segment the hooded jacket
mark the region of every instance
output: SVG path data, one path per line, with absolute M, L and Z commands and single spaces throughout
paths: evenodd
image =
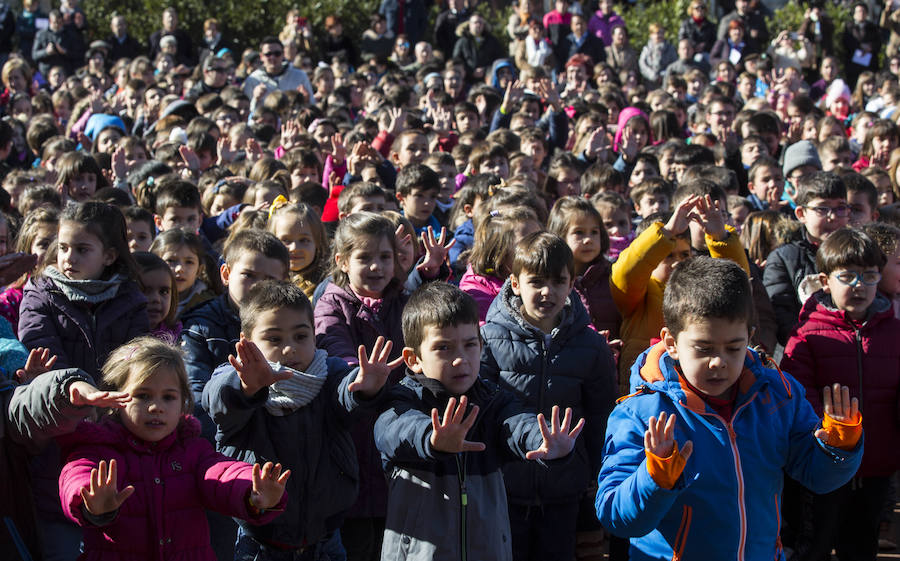
M 149 332 L 149 321 L 146 310 L 147 302 L 136 283 L 127 280 L 122 282 L 115 296 L 93 307 L 68 299 L 51 278 L 41 276 L 30 279 L 25 286 L 20 311 L 18 335 L 23 344 L 29 349 L 40 347 L 49 348 L 51 355 L 57 355 L 56 369 L 77 367 L 96 377 L 109 354 L 116 348 L 134 338 Z
M 480 322 L 484 322 L 488 311 L 494 299 L 499 293 L 504 281 L 498 277 L 487 275 L 480 275 L 475 272 L 471 265 L 468 265 L 466 271 L 460 280 L 459 288 L 474 298 L 478 306 Z
M 849 452 L 825 445 L 813 435 L 821 423 L 804 396 L 804 389 L 792 376 L 763 365 L 755 352 L 747 351 L 731 422 L 727 422 L 681 382 L 676 361 L 669 356 L 662 342 L 644 352 L 632 369 L 632 386 L 637 393 L 621 400 L 609 418 L 603 467 L 599 475 L 595 511 L 606 529 L 619 536 L 631 538 L 630 559 L 634 561 L 665 559 L 785 559 L 779 537 L 784 472 L 817 494 L 829 492 L 849 481 L 862 459 L 862 440 Z M 644 438 L 649 418 L 662 412 L 676 415 L 675 438 L 678 443 L 693 442 L 693 451 L 673 489 L 662 488 L 654 481 L 646 465 Z
M 900 340 L 900 321 L 894 317 L 891 301 L 879 294 L 870 307 L 867 319 L 862 322 L 854 322 L 844 311 L 836 309 L 829 295 L 820 290 L 807 300 L 801 311 L 799 321 L 786 346 L 781 366 L 793 374 L 806 390 L 806 397 L 818 415 L 822 414 L 822 388 L 837 383 L 850 387 L 850 396 L 859 399 L 867 443 L 866 450 L 858 475 L 864 477 L 887 477 L 900 468 L 900 351 L 896 343 Z
M 84 527 L 85 560 L 184 561 L 194 560 L 213 561 L 217 558 L 211 547 L 205 509 L 264 524 L 279 515 L 286 505 L 287 493 L 283 495 L 279 504 L 255 517 L 248 511 L 248 499 L 252 484 L 252 466 L 215 452 L 210 444 L 200 437 L 200 424 L 195 418 L 186 416 L 172 433 L 157 443 L 147 443 L 136 438 L 118 421 L 107 419 L 99 423 L 82 423 L 74 433 L 61 442 L 68 458 L 59 477 L 59 496 L 67 517 Z M 85 518 L 80 491 L 90 483 L 92 469 L 102 460 L 117 460 L 119 488 L 132 484 L 136 490 L 122 505 L 111 522 L 103 526 L 95 526 Z
M 480 376 L 515 394 L 528 408 L 543 413 L 548 419 L 554 404 L 562 411 L 571 406 L 574 420 L 585 418 L 585 429 L 577 441 L 572 460 L 561 466 L 548 470 L 534 463 L 510 463 L 503 470 L 510 503 L 530 505 L 577 502 L 600 467 L 602 446 L 607 418 L 617 394 L 614 360 L 605 339 L 589 326 L 590 321 L 586 311 L 573 291 L 567 299 L 560 323 L 546 339 L 543 332 L 526 321 L 521 314 L 522 299 L 514 294 L 508 279 L 491 307 L 481 330 L 483 341 Z
M 433 450 L 430 441 L 432 423 L 430 413 L 433 408 L 444 411 L 451 396 L 438 381 L 410 374 L 390 390 L 386 398 L 387 409 L 380 415 L 375 426 L 375 438 L 389 482 L 389 499 L 381 560 L 386 561 L 512 561 L 511 540 L 505 488 L 500 469 L 506 461 L 525 460 L 525 452 L 539 448 L 542 440 L 535 413 L 524 409 L 511 393 L 479 377 L 466 393 L 470 404 L 479 406 L 478 416 L 466 439 L 486 444 L 485 451 L 453 454 Z M 546 463 L 565 462 L 565 458 Z
M 802 303 L 799 299 L 798 290 L 801 282 L 810 275 L 817 274 L 816 257 L 817 247 L 809 241 L 804 233 L 803 239 L 787 243 L 773 250 L 767 258 L 763 274 L 763 282 L 775 312 L 778 329 L 778 343 L 786 344 L 791 331 L 797 323 Z
M 260 526 L 240 522 L 247 534 L 262 543 L 275 543 L 299 548 L 306 544 L 315 544 L 327 533 L 340 527 L 342 516 L 353 504 L 356 499 L 359 477 L 355 449 L 349 430 L 354 418 L 353 412 L 362 405 L 346 387 L 355 379 L 358 369 L 351 369 L 342 359 L 328 358 L 328 378 L 315 398 L 294 412 L 282 416 L 270 415 L 264 406 L 269 396 L 269 388 L 264 388 L 251 397 L 244 396 L 238 374 L 230 364 L 217 369 L 203 393 L 203 405 L 217 425 L 216 446 L 226 455 L 250 463 L 279 462 L 293 473 L 285 489 L 292 499 L 282 516 L 271 523 Z

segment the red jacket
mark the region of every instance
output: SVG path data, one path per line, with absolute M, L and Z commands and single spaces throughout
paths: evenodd
M 781 366 L 784 371 L 793 375 L 806 389 L 806 397 L 821 418 L 822 412 L 822 391 L 825 386 L 837 383 L 850 387 L 850 395 L 859 399 L 865 437 L 865 451 L 858 477 L 887 476 L 900 468 L 900 418 L 898 406 L 900 391 L 900 321 L 895 318 L 890 302 L 879 294 L 869 309 L 869 318 L 860 324 L 849 319 L 844 311 L 835 309 L 829 295 L 819 291 L 807 300 L 800 313 L 799 324 L 795 327 L 787 344 Z
M 82 422 L 76 431 L 61 440 L 67 459 L 59 478 L 59 493 L 65 515 L 84 528 L 85 560 L 138 561 L 215 561 L 215 554 L 210 545 L 206 509 L 241 518 L 256 524 L 267 523 L 280 514 L 286 504 L 286 493 L 279 505 L 255 518 L 248 510 L 247 501 L 251 488 L 252 466 L 217 453 L 209 442 L 200 437 L 200 423 L 193 417 L 185 417 L 173 433 L 154 445 L 138 440 L 120 422 L 110 419 L 98 423 Z M 89 484 L 91 471 L 100 460 L 117 459 L 119 489 L 132 484 L 136 490 L 122 505 L 112 522 L 101 527 L 94 526 L 83 516 L 80 490 Z

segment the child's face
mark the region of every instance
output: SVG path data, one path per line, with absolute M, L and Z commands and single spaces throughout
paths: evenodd
M 267 188 L 256 188 L 253 208 L 260 210 L 264 210 L 269 208 L 278 195 L 283 194 L 279 189 L 265 187 Z
M 199 273 L 200 259 L 198 255 L 191 249 L 187 246 L 181 246 L 177 248 L 167 248 L 163 253 L 161 257 L 168 264 L 175 276 L 178 293 L 185 296 L 193 286 L 197 279 Z
M 749 331 L 746 321 L 720 318 L 712 318 L 692 319 L 676 337 L 664 327 L 661 335 L 670 356 L 679 362 L 683 376 L 692 386 L 707 396 L 722 398 L 728 396 L 731 389 L 741 375 L 749 341 Z
M 862 267 L 854 265 L 835 270 L 829 275 L 819 274 L 825 292 L 831 295 L 832 301 L 837 308 L 845 311 L 854 320 L 865 320 L 867 310 L 874 300 L 881 277 L 877 267 Z
M 156 228 L 161 232 L 175 228 L 179 228 L 192 233 L 197 233 L 200 225 L 200 210 L 194 207 L 169 207 L 164 210 L 162 215 L 155 215 Z
M 285 280 L 287 271 L 283 263 L 277 259 L 267 257 L 261 253 L 250 251 L 244 253 L 231 265 L 225 264 L 221 266 L 220 273 L 223 285 L 227 287 L 230 300 L 238 306 L 243 302 L 253 285 L 262 280 Z
M 816 243 L 821 243 L 833 232 L 847 225 L 849 219 L 850 211 L 846 201 L 841 199 L 823 199 L 819 198 L 811 200 L 806 206 L 795 208 L 795 214 L 798 219 L 805 227 L 812 241 Z
M 58 245 L 57 268 L 68 278 L 74 280 L 96 280 L 101 278 L 106 268 L 114 263 L 118 255 L 114 248 L 105 248 L 99 237 L 89 231 L 84 225 L 64 220 L 60 225 L 58 235 Z
M 348 215 L 364 211 L 369 212 L 382 213 L 385 209 L 385 199 L 382 195 L 364 196 L 355 197 L 353 201 Z
M 476 112 L 466 110 L 456 113 L 455 120 L 456 128 L 459 134 L 462 134 L 473 130 L 477 130 L 480 125 L 478 115 Z
M 626 212 L 620 209 L 610 208 L 599 208 L 598 210 L 603 220 L 604 226 L 610 236 L 625 238 L 631 233 L 631 223 Z
M 521 148 L 523 153 L 532 157 L 535 168 L 539 168 L 541 164 L 546 156 L 546 150 L 543 142 L 538 139 L 534 139 L 530 141 L 523 143 Z
M 397 193 L 397 198 L 405 216 L 417 227 L 421 227 L 426 225 L 431 217 L 435 207 L 438 191 L 431 189 L 423 189 L 413 188 L 410 193 L 405 195 Z
M 442 327 L 430 325 L 425 328 L 424 337 L 418 349 L 407 347 L 403 349 L 403 357 L 406 364 L 413 372 L 439 381 L 452 395 L 460 395 L 469 390 L 478 377 L 480 367 L 481 341 L 477 324 L 459 323 L 461 324 Z
M 431 168 L 438 174 L 440 181 L 440 191 L 438 195 L 438 200 L 445 204 L 450 202 L 455 191 L 455 181 L 457 173 L 455 166 L 447 164 L 444 164 L 436 167 L 437 169 Z
M 404 235 L 409 235 L 413 243 L 405 244 L 401 244 L 397 249 L 397 258 L 398 270 L 396 275 L 399 279 L 404 280 L 416 262 L 416 251 L 418 243 L 415 237 L 415 232 L 404 227 Z
M 602 249 L 602 226 L 593 216 L 586 214 L 576 214 L 570 222 L 565 237 L 565 241 L 573 253 L 575 264 L 586 265 L 591 263 L 599 256 Z
M 731 223 L 739 234 L 741 232 L 743 224 L 745 223 L 750 211 L 744 204 L 738 206 L 730 211 Z
M 639 185 L 646 179 L 652 177 L 656 177 L 659 175 L 656 169 L 646 161 L 642 160 L 636 164 L 629 178 L 629 185 L 632 187 Z
M 767 153 L 767 149 L 762 143 L 754 142 L 748 142 L 741 145 L 741 154 L 742 164 L 749 167 L 762 155 Z
M 30 252 L 38 257 L 38 265 L 42 264 L 47 251 L 50 246 L 56 237 L 57 233 L 57 226 L 50 224 L 43 224 L 38 227 L 33 241 L 31 245 Z
M 773 207 L 778 204 L 783 194 L 785 182 L 781 169 L 777 166 L 767 167 L 758 168 L 754 176 L 748 184 L 748 189 L 762 201 L 766 202 Z
M 574 281 L 567 269 L 563 269 L 559 274 L 552 278 L 541 276 L 523 271 L 518 275 L 510 275 L 510 282 L 513 293 L 522 299 L 521 312 L 525 320 L 548 334 L 559 324 L 560 314 L 574 285 Z
M 308 224 L 299 220 L 297 215 L 292 213 L 282 213 L 276 217 L 273 234 L 288 248 L 290 255 L 290 269 L 294 272 L 300 272 L 309 266 L 315 258 L 316 252 L 315 241 L 311 229 Z
M 491 173 L 496 174 L 505 180 L 509 178 L 509 164 L 507 158 L 500 156 L 494 156 L 480 166 L 479 173 Z
M 215 195 L 210 206 L 210 216 L 216 216 L 232 206 L 236 205 L 240 202 L 234 197 L 228 194 L 220 193 Z
M 873 222 L 876 218 L 876 210 L 872 207 L 866 194 L 862 192 L 848 192 L 847 201 L 850 208 L 849 225 L 855 227 L 860 227 Z
M 395 253 L 393 244 L 386 236 L 379 239 L 371 239 L 350 252 L 349 255 L 336 254 L 335 259 L 342 272 L 348 276 L 350 286 L 358 296 L 373 298 L 380 298 L 385 288 L 395 275 Z
M 68 188 L 68 194 L 70 198 L 77 202 L 84 202 L 94 195 L 96 191 L 97 179 L 95 173 L 86 172 L 79 174 L 69 181 Z
M 580 176 L 576 170 L 571 168 L 561 168 L 557 174 L 556 179 L 556 197 L 570 196 L 568 195 L 576 196 L 580 195 L 581 191 Z
M 651 278 L 665 284 L 678 264 L 691 256 L 691 249 L 689 241 L 678 237 L 674 248 L 671 253 L 658 264 L 651 274 Z
M 394 154 L 396 162 L 400 168 L 413 164 L 421 164 L 428 155 L 428 148 L 426 136 L 419 134 L 406 136 L 400 147 L 399 151 Z
M 872 143 L 873 159 L 877 160 L 880 158 L 885 161 L 889 160 L 890 152 L 896 147 L 896 143 L 893 138 L 882 136 L 874 136 L 872 139 Z
M 271 362 L 277 362 L 286 367 L 305 372 L 311 363 L 316 351 L 314 326 L 310 314 L 291 308 L 265 310 L 259 313 L 252 331 L 244 336 L 257 345 L 267 360 Z
M 291 172 L 292 188 L 298 187 L 306 182 L 320 182 L 321 177 L 316 167 L 303 167 L 301 168 L 296 168 Z
M 168 314 L 172 305 L 171 278 L 168 271 L 161 269 L 156 269 L 144 272 L 140 276 L 142 291 L 147 300 L 147 311 L 151 329 L 155 329 L 161 324 Z
M 109 154 L 111 155 L 116 149 L 116 145 L 123 135 L 117 128 L 107 128 L 100 132 L 97 139 L 97 148 L 99 152 Z
M 125 387 L 120 389 L 130 394 L 132 399 L 120 413 L 120 418 L 124 426 L 136 437 L 146 442 L 158 442 L 172 433 L 177 427 L 183 412 L 184 397 L 181 391 L 178 375 L 172 368 L 160 366 L 142 383 L 137 383 L 135 374 L 132 372 Z
M 822 171 L 831 171 L 840 166 L 849 167 L 853 164 L 853 157 L 851 151 L 841 151 L 833 153 L 830 153 L 826 151 L 820 151 L 822 167 Z
M 894 297 L 900 294 L 900 243 L 897 249 L 891 254 L 887 254 L 887 261 L 882 271 L 882 279 L 878 285 L 879 290 L 890 297 Z
M 645 218 L 650 215 L 659 212 L 664 212 L 668 210 L 670 205 L 670 202 L 668 197 L 662 194 L 647 194 L 642 196 L 636 207 L 636 211 L 641 218 Z
M 131 252 L 148 251 L 153 241 L 153 235 L 150 224 L 142 220 L 127 220 L 127 235 L 128 245 Z

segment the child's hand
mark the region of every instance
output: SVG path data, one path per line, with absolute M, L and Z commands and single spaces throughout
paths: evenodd
M 626 127 L 623 132 L 621 139 L 620 150 L 626 161 L 633 161 L 641 147 L 634 141 L 632 130 Z
M 196 173 L 200 171 L 200 162 L 199 158 L 194 150 L 188 146 L 184 145 L 178 148 L 179 154 L 187 168 L 193 173 Z
M 280 139 L 282 148 L 287 152 L 296 145 L 296 141 L 300 134 L 300 128 L 296 120 L 289 119 L 283 123 L 281 127 Z
M 661 412 L 658 418 L 654 417 L 650 417 L 648 430 L 645 431 L 644 440 L 645 449 L 660 458 L 665 459 L 672 455 L 675 448 L 674 430 L 676 418 L 674 414 L 668 416 L 668 421 L 666 412 Z M 693 441 L 686 441 L 678 452 L 686 462 L 692 453 Z
M 331 146 L 331 151 L 332 161 L 334 166 L 341 166 L 346 159 L 346 148 L 343 142 L 342 134 L 336 133 L 330 138 Z
M 347 388 L 350 392 L 359 392 L 366 398 L 374 397 L 384 385 L 391 371 L 403 362 L 402 355 L 393 361 L 387 362 L 393 343 L 389 340 L 385 341 L 384 336 L 379 336 L 372 349 L 371 359 L 367 356 L 365 346 L 360 345 L 358 349 L 359 371 L 357 377 Z
M 401 224 L 395 230 L 395 240 L 398 254 L 404 252 L 408 246 L 412 243 L 412 236 L 406 233 L 405 227 Z
M 443 422 L 439 418 L 439 412 L 435 407 L 431 413 L 433 430 L 430 439 L 432 448 L 438 451 L 453 453 L 473 451 L 472 452 L 482 451 L 486 448 L 484 443 L 465 440 L 467 434 L 474 424 L 479 410 L 477 405 L 473 406 L 469 415 L 464 417 L 468 403 L 467 396 L 461 396 L 458 407 L 456 398 L 450 398 L 444 413 Z
M 120 409 L 125 407 L 133 398 L 126 392 L 122 392 L 102 391 L 88 383 L 83 381 L 76 381 L 69 386 L 69 396 L 71 404 L 78 407 L 86 406 L 90 406 L 102 408 L 113 408 Z
M 450 249 L 456 243 L 455 238 L 445 245 L 445 241 L 447 236 L 446 228 L 442 227 L 439 240 L 435 238 L 433 228 L 429 225 L 426 230 L 422 234 L 422 240 L 425 251 L 425 257 L 422 263 L 417 266 L 417 270 L 426 278 L 434 278 L 437 274 L 441 266 L 447 258 Z
M 837 383 L 830 387 L 826 386 L 823 390 L 823 409 L 825 414 L 835 421 L 842 423 L 850 424 L 856 422 L 859 412 L 859 403 L 857 398 L 850 398 L 850 391 L 848 386 L 841 386 Z M 815 436 L 824 442 L 829 440 L 830 432 L 823 427 L 815 431 Z
M 598 332 L 604 336 L 611 351 L 613 355 L 616 364 L 618 364 L 618 360 L 623 346 L 623 341 L 620 339 L 610 339 L 610 330 L 602 330 Z
M 703 226 L 705 233 L 711 236 L 714 240 L 721 241 L 727 237 L 727 231 L 725 228 L 725 223 L 724 216 L 720 207 L 720 200 L 713 201 L 710 195 L 706 195 L 705 197 L 699 198 L 696 204 L 694 219 Z
M 389 122 L 387 131 L 391 136 L 395 137 L 404 131 L 403 122 L 403 109 L 398 107 L 394 107 L 389 109 L 388 108 Z
M 224 165 L 232 162 L 236 158 L 237 152 L 234 148 L 230 138 L 226 135 L 222 135 L 217 142 L 217 158 L 216 165 Z
M 37 256 L 32 254 L 18 252 L 5 255 L 0 258 L 0 286 L 4 286 L 10 284 L 27 272 L 32 271 L 37 264 Z
M 692 195 L 680 203 L 665 226 L 664 228 L 669 235 L 674 236 L 678 236 L 687 230 L 691 217 L 691 213 L 699 201 L 700 197 L 696 195 Z
M 551 460 L 564 457 L 573 450 L 577 438 L 584 426 L 584 418 L 580 419 L 573 429 L 569 430 L 572 420 L 572 408 L 566 408 L 565 414 L 562 424 L 560 424 L 559 413 L 559 406 L 554 405 L 552 409 L 551 426 L 547 426 L 546 419 L 542 413 L 538 414 L 538 421 L 543 440 L 542 446 L 536 450 L 527 452 L 525 457 L 529 460 L 536 460 L 540 459 Z
M 241 388 L 245 395 L 249 397 L 254 395 L 263 388 L 271 385 L 278 381 L 289 379 L 292 375 L 288 372 L 274 372 L 257 346 L 242 335 L 236 346 L 237 357 L 229 354 L 228 361 L 235 368 L 241 381 Z
M 30 351 L 24 368 L 17 370 L 15 374 L 17 381 L 21 384 L 28 384 L 38 376 L 51 370 L 57 359 L 56 355 L 50 355 L 50 350 L 46 348 L 38 347 Z
M 274 464 L 267 462 L 261 469 L 258 463 L 253 465 L 252 484 L 252 490 L 250 496 L 250 505 L 259 510 L 266 510 L 278 504 L 284 493 L 286 483 L 291 474 L 290 470 L 286 470 L 282 473 L 282 467 L 280 463 Z
M 126 179 L 128 168 L 126 158 L 126 153 L 124 148 L 121 146 L 115 150 L 112 157 L 111 166 L 112 173 L 116 181 L 123 181 Z
M 117 510 L 134 492 L 135 488 L 130 485 L 120 491 L 117 490 L 117 460 L 111 459 L 108 468 L 105 460 L 100 461 L 98 468 L 92 468 L 91 473 L 90 487 L 86 486 L 81 489 L 81 496 L 87 511 L 94 516 L 100 516 Z
M 263 157 L 263 150 L 261 146 L 255 138 L 251 138 L 246 141 L 245 149 L 246 155 L 247 160 L 254 163 L 259 160 Z

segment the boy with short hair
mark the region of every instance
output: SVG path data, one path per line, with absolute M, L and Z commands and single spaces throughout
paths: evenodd
M 750 193 L 746 198 L 756 211 L 771 209 L 781 209 L 781 201 L 784 190 L 785 182 L 781 167 L 774 159 L 768 156 L 760 156 L 749 169 L 747 186 Z
M 827 138 L 819 144 L 817 148 L 823 171 L 832 171 L 839 167 L 850 168 L 855 160 L 848 139 L 842 136 L 832 136 Z
M 660 212 L 667 212 L 670 208 L 673 191 L 670 184 L 660 177 L 651 177 L 646 179 L 640 184 L 631 190 L 630 196 L 633 203 L 635 212 L 640 219 L 644 219 L 653 214 Z
M 504 470 L 512 533 L 513 556 L 517 559 L 574 559 L 579 504 L 593 476 L 600 468 L 605 423 L 616 397 L 615 364 L 605 338 L 592 328 L 590 318 L 580 299 L 572 290 L 576 279 L 573 253 L 564 240 L 550 233 L 538 232 L 526 237 L 516 245 L 511 274 L 492 303 L 481 331 L 483 342 L 480 376 L 514 392 L 529 408 L 550 415 L 550 403 L 572 408 L 576 416 L 585 418 L 587 430 L 576 445 L 578 452 L 564 465 L 545 470 L 533 464 L 509 463 Z
M 440 185 L 440 189 L 436 203 L 436 207 L 434 215 L 438 222 L 444 226 L 448 226 L 450 215 L 454 206 L 454 201 L 453 196 L 456 190 L 456 176 L 458 175 L 453 157 L 448 152 L 436 152 L 431 154 L 425 159 L 424 163 L 438 175 Z
M 402 168 L 398 174 L 396 184 L 396 196 L 403 215 L 413 224 L 417 238 L 431 226 L 435 232 L 440 232 L 441 225 L 433 215 L 436 200 L 440 190 L 440 181 L 438 175 L 428 167 L 423 164 L 413 164 Z
M 197 187 L 190 182 L 178 180 L 164 186 L 158 194 L 156 199 L 154 220 L 157 228 L 160 232 L 175 228 L 180 228 L 192 233 L 199 233 L 202 217 L 202 202 L 200 193 Z
M 778 328 L 777 339 L 780 344 L 786 344 L 792 328 L 796 325 L 802 304 L 813 290 L 809 287 L 818 287 L 818 274 L 815 257 L 818 246 L 833 232 L 847 225 L 851 209 L 847 204 L 847 189 L 841 178 L 830 172 L 816 172 L 801 179 L 796 197 L 795 217 L 803 224 L 802 238 L 776 248 L 768 257 L 762 280 L 775 311 Z
M 383 188 L 375 183 L 361 181 L 353 183 L 341 191 L 337 201 L 338 209 L 338 215 L 341 220 L 350 215 L 359 212 L 364 211 L 380 213 L 385 210 L 385 193 Z
M 427 156 L 429 152 L 428 147 L 428 141 L 426 136 L 421 130 L 405 130 L 397 136 L 390 146 L 389 159 L 396 169 L 399 170 L 411 164 L 421 164 Z
M 634 166 L 629 176 L 628 185 L 629 189 L 633 188 L 650 178 L 655 177 L 660 177 L 659 164 L 656 156 L 648 152 L 639 152 L 635 158 Z
M 572 409 L 567 409 L 561 423 L 559 407 L 552 407 L 552 423 L 548 429 L 543 413 L 536 416 L 521 405 L 513 394 L 478 376 L 481 351 L 478 308 L 473 298 L 448 283 L 429 283 L 413 293 L 403 312 L 404 361 L 409 370 L 405 378 L 387 392 L 387 407 L 375 424 L 375 439 L 389 479 L 389 500 L 382 551 L 383 560 L 489 559 L 499 561 L 511 561 L 510 528 L 501 467 L 511 458 L 549 462 L 569 456 L 584 423 L 581 419 L 572 429 Z
M 874 184 L 864 176 L 856 172 L 849 171 L 841 174 L 841 178 L 845 183 L 847 190 L 847 203 L 850 208 L 850 215 L 848 225 L 855 227 L 862 227 L 877 220 L 879 215 L 878 210 L 878 191 Z
M 283 243 L 270 233 L 254 229 L 247 229 L 237 233 L 224 248 L 224 263 L 220 269 L 221 280 L 226 289 L 225 293 L 191 310 L 182 320 L 181 346 L 185 352 L 185 362 L 194 397 L 195 414 L 203 424 L 203 436 L 211 440 L 216 430 L 211 420 L 201 407 L 203 390 L 214 369 L 227 361 L 239 339 L 241 326 L 238 314 L 241 306 L 250 289 L 257 281 L 267 279 L 286 280 L 290 264 L 290 255 Z
M 127 233 L 127 237 L 129 248 L 132 252 L 145 252 L 150 251 L 150 247 L 155 237 L 155 224 L 154 215 L 142 207 L 135 205 L 125 209 L 123 213 L 126 219 Z
M 203 405 L 218 426 L 217 445 L 221 452 L 243 461 L 275 458 L 297 476 L 286 490 L 294 499 L 276 521 L 260 526 L 241 523 L 235 548 L 237 557 L 264 560 L 282 559 L 285 552 L 297 553 L 310 546 L 325 550 L 342 549 L 338 532 L 345 512 L 353 505 L 357 495 L 358 467 L 349 428 L 358 412 L 375 404 L 372 400 L 379 394 L 391 370 L 402 361 L 387 362 L 392 343 L 379 338 L 370 354 L 360 352 L 360 367 L 352 368 L 339 358 L 330 357 L 315 345 L 313 309 L 302 290 L 289 282 L 265 280 L 254 285 L 241 306 L 241 339 L 228 363 L 217 369 L 203 392 Z
M 862 231 L 844 227 L 830 235 L 821 245 L 816 256 L 820 282 L 823 288 L 808 299 L 801 310 L 799 322 L 787 344 L 781 366 L 793 374 L 806 391 L 806 398 L 819 415 L 823 411 L 823 403 L 818 388 L 840 384 L 866 411 L 862 427 L 867 437 L 862 462 L 852 481 L 833 493 L 813 495 L 812 499 L 813 525 L 812 532 L 803 532 L 796 548 L 810 559 L 825 559 L 835 547 L 839 559 L 874 559 L 878 551 L 878 538 L 883 500 L 894 472 L 900 468 L 900 426 L 896 423 L 897 397 L 900 387 L 900 348 L 896 345 L 900 337 L 900 320 L 895 318 L 891 302 L 877 290 L 887 258 L 878 245 Z
M 630 559 L 634 561 L 669 558 L 698 559 L 784 559 L 780 539 L 780 501 L 784 472 L 820 492 L 829 492 L 850 480 L 862 457 L 860 417 L 856 398 L 849 399 L 847 387 L 824 388 L 825 418 L 821 422 L 803 395 L 803 388 L 791 376 L 763 365 L 756 352 L 748 350 L 754 302 L 746 273 L 731 261 L 700 256 L 681 263 L 668 280 L 663 305 L 665 324 L 660 333 L 662 340 L 640 356 L 632 368 L 632 394 L 618 404 L 609 419 L 603 467 L 598 478 L 596 514 L 605 527 L 615 535 L 631 538 Z

